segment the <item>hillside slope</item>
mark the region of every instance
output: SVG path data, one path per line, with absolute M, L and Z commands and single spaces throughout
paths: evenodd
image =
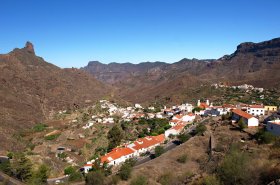
M 85 105 L 86 102 L 99 100 L 101 98 L 110 94 L 111 89 L 107 86 L 98 81 L 92 76 L 81 70 L 72 68 L 73 69 L 63 69 L 46 62 L 41 58 L 36 56 L 32 44 L 28 42 L 24 48 L 20 49 L 14 49 L 11 53 L 0 55 L 0 98 L 1 102 L 0 121 L 0 145 L 4 148 L 9 148 L 13 147 L 17 148 L 19 143 L 17 143 L 13 134 L 24 129 L 28 128 L 35 123 L 48 119 L 52 111 L 62 110 Z

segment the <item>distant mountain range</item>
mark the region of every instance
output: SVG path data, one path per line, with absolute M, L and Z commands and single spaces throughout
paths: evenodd
M 118 88 L 118 96 L 132 102 L 140 102 L 152 101 L 158 98 L 167 98 L 176 102 L 181 94 L 187 94 L 190 99 L 191 93 L 187 92 L 192 88 L 198 87 L 202 84 L 207 84 L 221 82 L 225 82 L 231 84 L 241 84 L 246 83 L 251 84 L 257 87 L 274 88 L 280 88 L 280 37 L 272 40 L 258 43 L 245 42 L 239 45 L 234 53 L 230 55 L 226 55 L 216 60 L 183 59 L 178 62 L 171 64 L 160 62 L 151 63 L 147 62 L 138 64 L 124 63 L 117 63 L 103 64 L 97 61 L 89 62 L 87 66 L 82 69 L 90 73 L 98 79 L 105 83 L 110 84 Z
M 172 103 L 181 103 L 181 101 L 198 98 L 201 94 L 195 91 L 196 88 L 202 85 L 220 82 L 226 82 L 230 84 L 241 84 L 246 83 L 251 84 L 257 87 L 276 88 L 280 88 L 280 37 L 272 40 L 259 43 L 244 43 L 239 45 L 234 53 L 215 60 L 182 59 L 181 61 L 171 64 L 160 62 L 153 63 L 149 62 L 137 64 L 126 63 L 118 64 L 120 63 L 103 64 L 99 62 L 91 62 L 85 67 L 81 69 L 62 69 L 43 60 L 43 58 L 36 56 L 32 43 L 27 42 L 25 47 L 21 49 L 17 48 L 7 54 L 0 55 L 0 100 L 1 104 L 0 109 L 0 146 L 5 149 L 11 149 L 16 148 L 21 144 L 12 136 L 16 131 L 20 131 L 30 127 L 34 124 L 49 118 L 50 115 L 55 111 L 77 107 L 82 107 L 91 102 L 104 98 L 108 98 L 127 101 L 133 103 L 144 103 L 163 100 Z

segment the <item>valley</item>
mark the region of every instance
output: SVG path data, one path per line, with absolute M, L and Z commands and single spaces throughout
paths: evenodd
M 266 173 L 272 171 L 278 172 L 279 138 L 265 129 L 268 121 L 273 121 L 280 105 L 279 81 L 280 38 L 258 43 L 244 43 L 239 45 L 234 53 L 215 60 L 184 59 L 172 64 L 161 62 L 149 62 L 137 64 L 123 63 L 102 64 L 96 61 L 81 69 L 62 69 L 35 55 L 34 45 L 28 41 L 23 49 L 17 48 L 7 54 L 0 55 L 0 80 L 1 84 L 0 95 L 1 100 L 0 155 L 9 157 L 9 162 L 0 163 L 0 170 L 28 184 L 35 184 L 42 180 L 39 174 L 44 173 L 44 182 L 49 184 L 82 183 L 91 178 L 101 179 L 103 184 L 132 184 L 140 181 L 149 184 L 200 184 L 215 183 L 234 184 L 239 183 L 258 184 L 269 183 L 279 178 L 276 172 L 271 177 Z M 220 169 L 227 170 L 227 163 L 238 159 L 242 160 L 249 159 L 256 162 L 256 169 L 251 169 L 245 161 L 238 166 L 249 171 L 248 176 L 240 175 L 236 181 L 229 182 L 228 177 L 237 171 L 223 173 Z M 26 176 L 17 173 L 18 169 L 17 164 L 22 162 L 28 167 Z M 258 122 L 257 126 L 251 127 L 250 118 Z M 245 111 L 236 119 L 236 110 Z

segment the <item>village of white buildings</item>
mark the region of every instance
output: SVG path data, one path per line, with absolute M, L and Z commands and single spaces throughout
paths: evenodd
M 240 103 L 233 105 L 234 104 L 215 105 L 207 99 L 204 103 L 198 100 L 196 105 L 194 105 L 187 103 L 179 105 L 175 105 L 170 107 L 163 106 L 165 107 L 157 112 L 155 107 L 147 107 L 148 112 L 139 104 L 135 104 L 134 106 L 126 107 L 119 107 L 116 103 L 112 103 L 106 100 L 100 100 L 101 108 L 107 110 L 108 112 L 107 116 L 101 115 L 93 115 L 89 121 L 82 127 L 84 130 L 89 129 L 98 123 L 106 124 L 110 123 L 114 124 L 114 119 L 113 115 L 117 114 L 120 115 L 123 121 L 129 121 L 141 119 L 151 119 L 155 118 L 164 119 L 168 119 L 169 121 L 170 128 L 164 131 L 164 133 L 156 136 L 148 136 L 132 141 L 123 143 L 109 152 L 99 158 L 102 164 L 106 163 L 110 166 L 117 166 L 132 158 L 137 159 L 147 152 L 153 152 L 156 146 L 162 146 L 171 141 L 171 139 L 182 133 L 186 133 L 187 129 L 193 126 L 194 128 L 201 118 L 212 117 L 216 117 L 224 115 L 231 115 L 232 123 L 237 123 L 241 120 L 248 127 L 259 127 L 260 121 L 274 112 L 278 112 L 278 107 L 276 106 L 257 104 L 244 104 Z M 276 119 L 267 122 L 266 127 L 267 131 L 268 131 L 275 135 L 280 135 L 280 119 Z M 86 174 L 91 168 L 92 168 L 96 159 L 88 161 L 82 168 Z M 64 151 L 64 147 L 60 148 L 60 152 Z M 71 163 L 72 159 L 68 159 L 69 163 Z M 77 120 L 72 120 L 72 122 L 77 122 Z

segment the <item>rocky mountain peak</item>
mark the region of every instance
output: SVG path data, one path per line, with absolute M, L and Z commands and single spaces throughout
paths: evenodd
M 34 54 L 35 55 L 34 47 L 32 43 L 28 41 L 27 41 L 25 45 L 24 49 L 30 53 Z

